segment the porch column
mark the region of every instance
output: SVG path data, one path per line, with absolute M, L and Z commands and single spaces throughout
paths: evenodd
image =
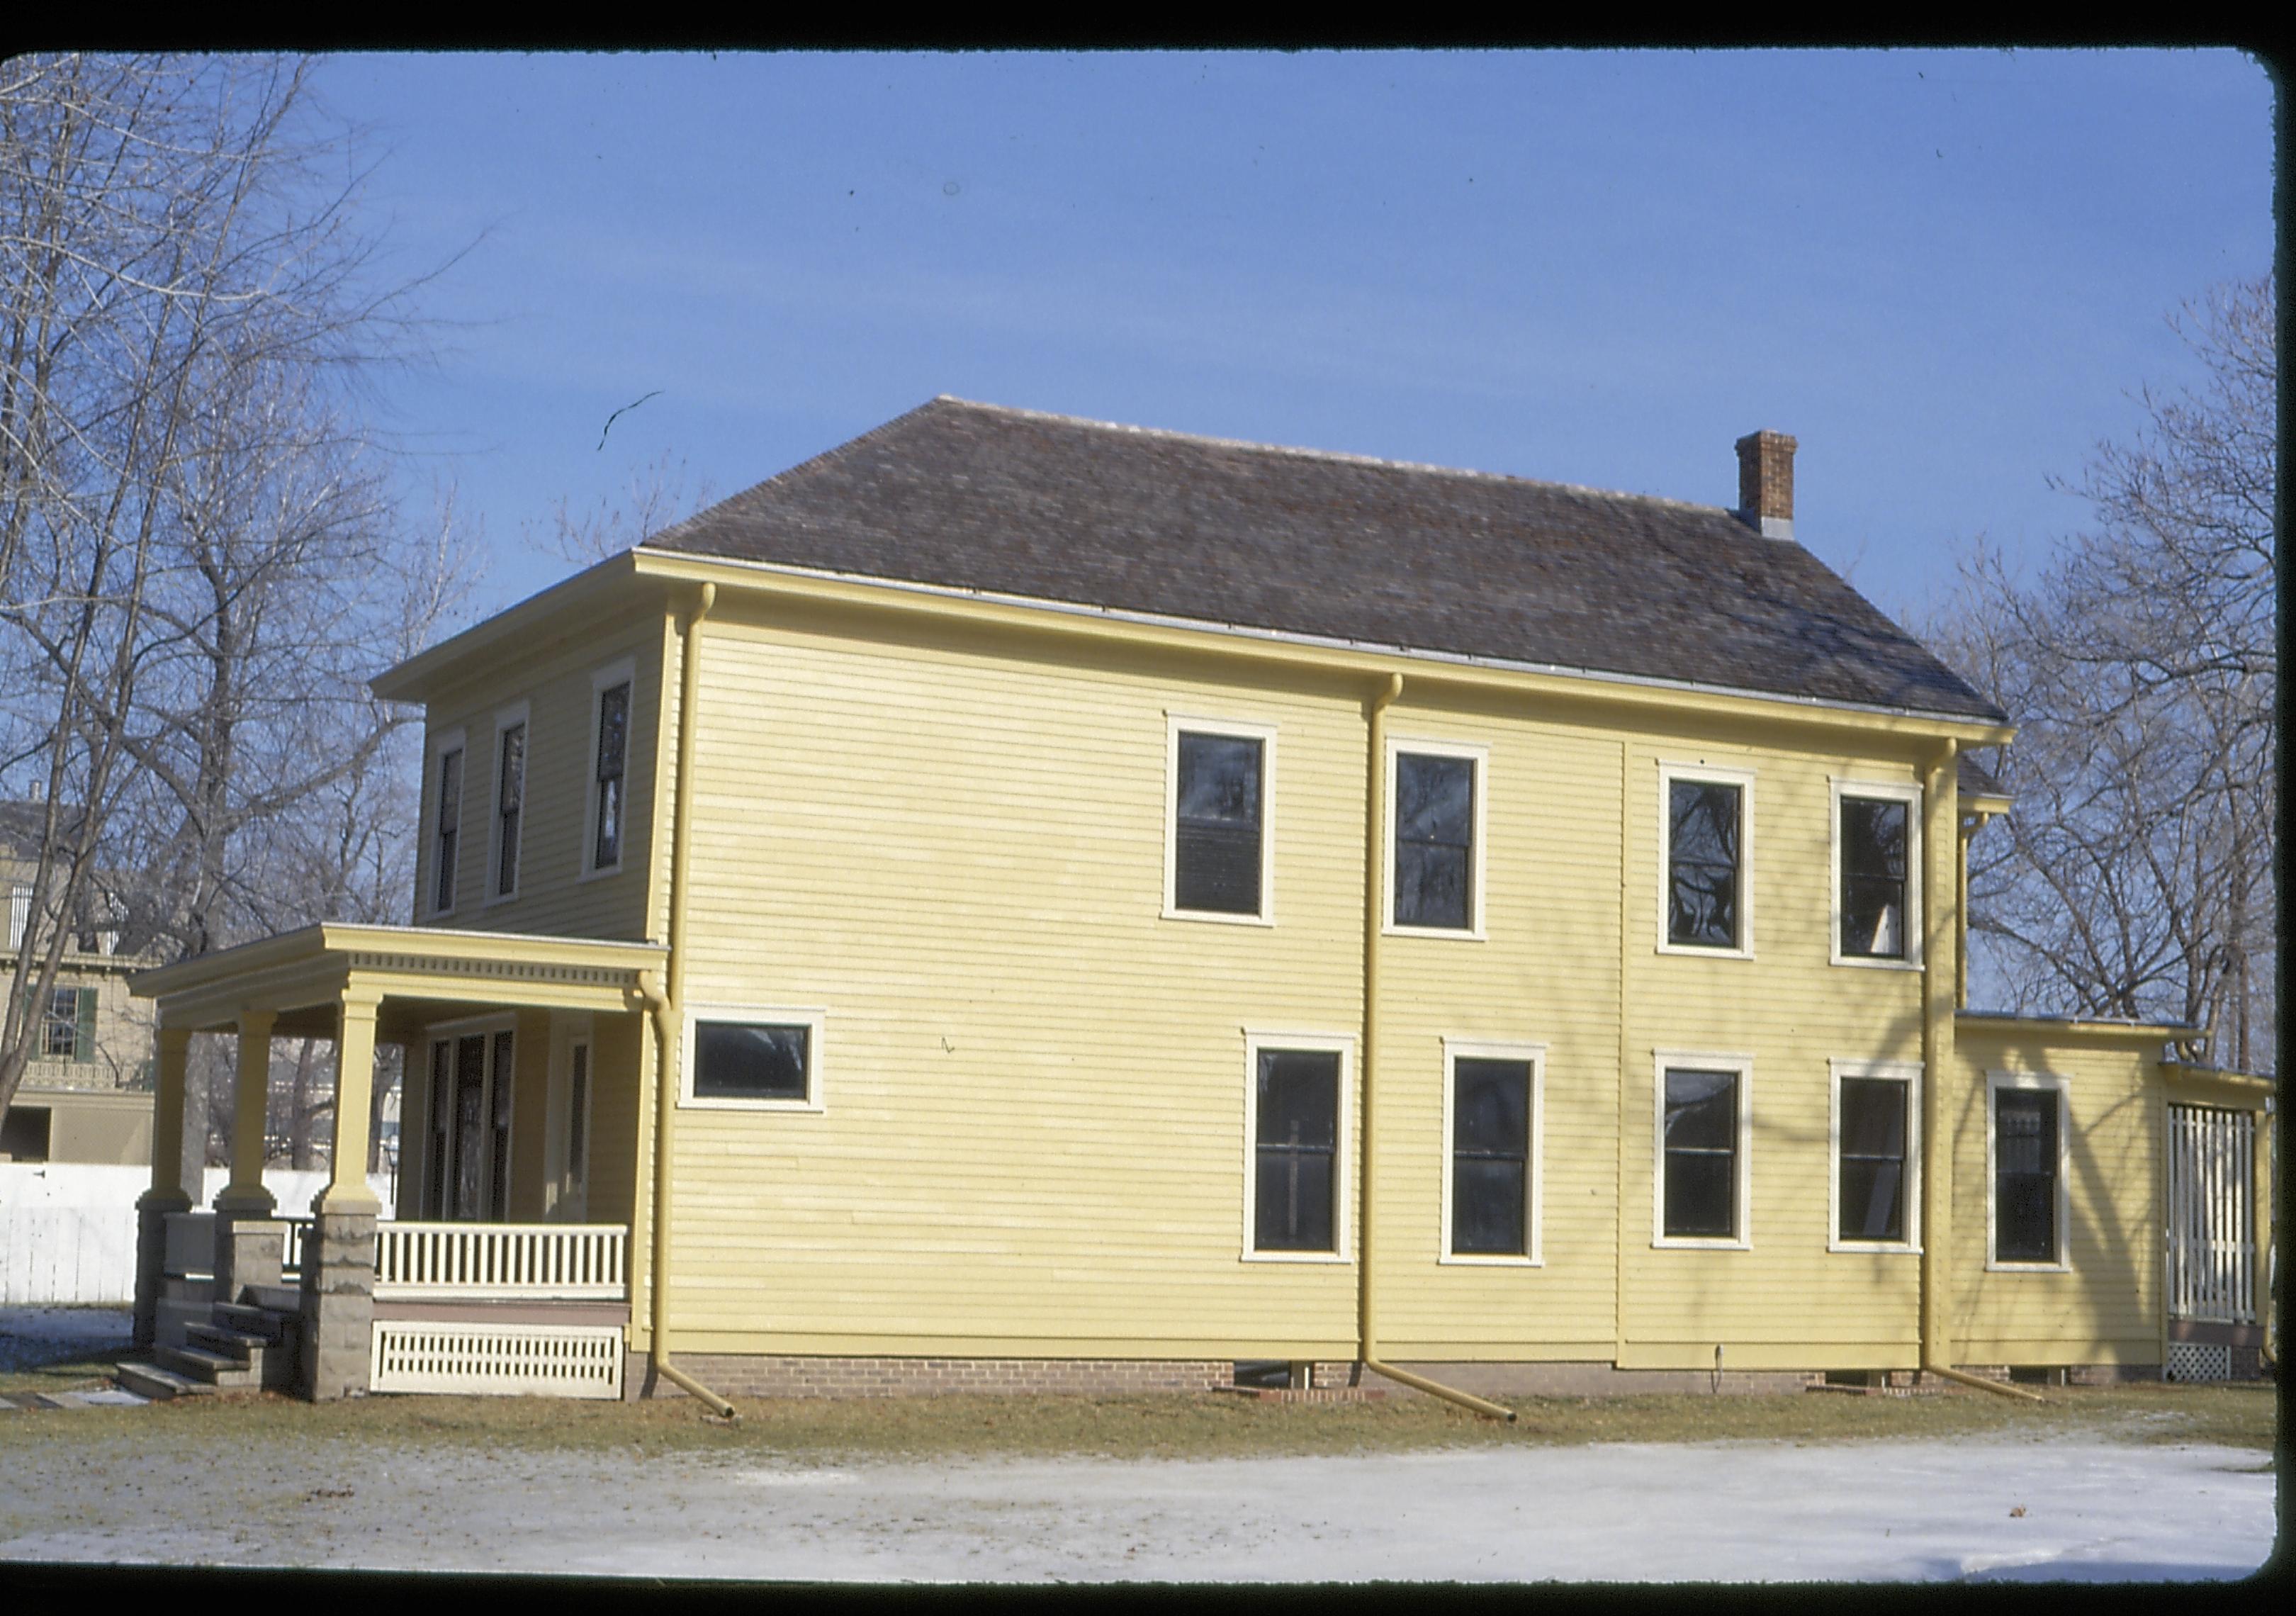
M 191 1211 L 195 1199 L 184 1185 L 183 1141 L 190 1029 L 163 1027 L 157 1032 L 156 1094 L 153 1122 L 152 1184 L 136 1202 L 137 1236 L 133 1336 L 135 1346 L 146 1349 L 154 1343 L 159 1298 L 165 1281 L 167 1217 Z
M 339 1004 L 338 1055 L 330 1183 L 313 1204 L 316 1226 L 302 1273 L 301 1382 L 314 1401 L 364 1395 L 369 1390 L 378 1202 L 369 1187 L 366 1176 L 378 996 L 347 989 Z
M 263 1185 L 271 1032 L 277 1015 L 270 1010 L 242 1011 L 237 1021 L 239 1045 L 234 1087 L 234 1110 L 230 1157 L 231 1177 L 214 1202 L 217 1213 L 266 1218 L 275 1210 L 275 1200 Z

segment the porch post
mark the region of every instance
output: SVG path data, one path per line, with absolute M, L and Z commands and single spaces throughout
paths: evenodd
M 330 1183 L 313 1204 L 316 1226 L 303 1269 L 301 1380 L 313 1401 L 364 1395 L 369 1390 L 378 1203 L 366 1176 L 378 996 L 347 988 L 339 1004 L 338 1054 Z
M 234 1110 L 230 1157 L 231 1177 L 214 1202 L 217 1213 L 266 1218 L 275 1210 L 275 1199 L 263 1185 L 271 1031 L 277 1016 L 269 1009 L 242 1011 L 237 1021 L 239 1044 L 234 1087 Z
M 190 1029 L 163 1027 L 157 1032 L 156 1094 L 153 1122 L 152 1184 L 136 1202 L 137 1240 L 132 1340 L 139 1349 L 154 1343 L 159 1296 L 164 1282 L 167 1217 L 191 1211 L 194 1199 L 184 1186 L 183 1139 Z

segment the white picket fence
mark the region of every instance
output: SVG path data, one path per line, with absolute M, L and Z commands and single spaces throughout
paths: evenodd
M 135 1203 L 151 1182 L 148 1167 L 53 1163 L 0 1163 L 0 1305 L 129 1305 L 134 1294 L 136 1226 Z M 265 1172 L 264 1181 L 283 1215 L 302 1215 L 330 1178 L 327 1171 L 277 1169 Z M 207 1169 L 200 1204 L 209 1204 L 229 1178 L 227 1168 Z M 389 1218 L 392 1187 L 387 1177 L 369 1179 Z

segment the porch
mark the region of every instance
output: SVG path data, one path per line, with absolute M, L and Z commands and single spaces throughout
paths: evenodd
M 619 1397 L 633 1287 L 629 1229 L 640 1212 L 637 1162 L 654 1046 L 644 1028 L 664 951 L 657 945 L 415 928 L 323 925 L 137 975 L 133 990 L 158 1005 L 156 1138 L 181 1138 L 191 1039 L 217 1033 L 238 1038 L 229 1181 L 206 1210 L 194 1207 L 182 1182 L 181 1151 L 156 1148 L 152 1185 L 139 1203 L 135 1341 L 152 1349 L 168 1391 L 268 1385 L 323 1399 L 379 1391 L 488 1390 Z M 270 1041 L 279 1037 L 327 1038 L 338 1046 L 329 1179 L 308 1209 L 279 1209 L 261 1184 Z M 385 1208 L 368 1182 L 375 1051 L 395 1043 L 404 1050 L 401 1149 L 394 1206 Z

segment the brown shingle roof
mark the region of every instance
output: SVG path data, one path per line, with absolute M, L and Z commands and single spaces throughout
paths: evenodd
M 649 546 L 1368 644 L 2002 721 L 2003 714 L 1795 542 L 1764 539 L 1724 509 L 1520 479 L 1149 431 L 940 398 L 652 537 Z

